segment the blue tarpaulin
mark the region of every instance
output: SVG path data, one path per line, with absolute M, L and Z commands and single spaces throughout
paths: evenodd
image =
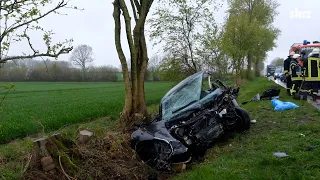
M 291 102 L 283 102 L 279 100 L 275 99 L 274 99 L 272 100 L 271 101 L 272 105 L 274 106 L 274 110 L 277 111 L 281 111 L 285 110 L 294 109 L 298 108 L 299 106 Z

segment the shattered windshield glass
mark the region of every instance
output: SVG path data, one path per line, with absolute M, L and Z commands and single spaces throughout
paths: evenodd
M 161 104 L 162 108 L 162 115 L 164 119 L 168 120 L 174 113 L 179 112 L 186 107 L 196 102 L 200 99 L 200 96 L 202 84 L 202 77 L 203 73 L 197 73 L 196 75 L 188 78 L 184 81 L 183 81 L 176 86 L 170 91 L 168 93 L 163 99 Z

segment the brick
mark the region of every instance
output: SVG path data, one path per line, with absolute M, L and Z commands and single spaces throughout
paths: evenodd
M 48 166 L 49 165 L 53 163 L 53 160 L 51 156 L 46 156 L 48 157 L 43 157 L 41 160 L 42 167 Z

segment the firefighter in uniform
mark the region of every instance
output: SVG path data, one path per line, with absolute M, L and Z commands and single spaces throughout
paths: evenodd
M 320 90 L 320 85 L 319 78 L 320 80 L 319 74 L 320 66 L 319 68 L 320 62 L 320 49 L 318 48 L 314 48 L 312 52 L 309 55 L 308 59 L 305 63 L 306 71 L 306 78 L 310 83 L 309 88 L 309 92 L 312 97 L 313 97 L 314 101 L 317 96 L 319 88 Z
M 288 57 L 284 62 L 284 73 L 286 77 L 286 82 L 287 94 L 290 95 L 291 95 L 290 91 L 292 84 L 291 76 L 290 71 L 290 64 L 293 58 L 294 53 L 295 54 L 294 52 L 290 52 L 289 56 Z
M 291 96 L 292 95 L 296 94 L 296 92 L 298 92 L 300 88 L 302 81 L 303 63 L 299 54 L 295 54 L 293 55 L 293 59 L 290 63 L 290 68 L 292 84 L 290 91 Z

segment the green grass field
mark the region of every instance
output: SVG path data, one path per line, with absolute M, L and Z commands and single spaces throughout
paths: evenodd
M 37 82 L 21 82 L 19 83 L 14 83 L 15 87 L 15 91 L 10 92 L 6 98 L 0 113 L 0 143 L 4 143 L 14 139 L 23 137 L 37 133 L 42 132 L 44 127 L 45 132 L 49 132 L 70 124 L 86 121 L 99 117 L 107 116 L 117 118 L 122 108 L 124 100 L 124 92 L 123 83 L 65 83 Z M 145 84 L 147 105 L 157 104 L 165 93 L 170 89 L 172 83 L 164 82 L 148 82 Z M 0 94 L 1 99 L 4 95 L 3 90 Z M 5 85 L 5 83 L 0 83 L 0 85 Z

